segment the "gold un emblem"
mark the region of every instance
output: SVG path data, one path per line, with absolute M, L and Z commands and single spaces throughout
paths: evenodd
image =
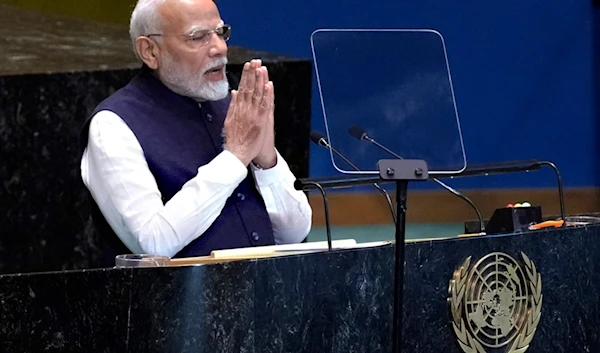
M 523 353 L 528 349 L 540 320 L 543 295 L 542 294 L 541 275 L 537 272 L 535 264 L 521 251 L 522 265 L 506 253 L 493 252 L 480 259 L 470 268 L 471 257 L 467 258 L 464 262 L 454 273 L 450 284 L 448 300 L 452 318 L 452 326 L 460 346 L 465 353 L 485 353 L 494 352 Z

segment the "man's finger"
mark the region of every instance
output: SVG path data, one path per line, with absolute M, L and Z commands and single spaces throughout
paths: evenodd
M 246 62 L 243 67 L 243 68 L 240 81 L 238 87 L 239 90 L 242 94 L 247 88 L 247 79 L 248 73 L 250 70 L 250 66 L 251 66 L 249 62 Z
M 263 68 L 259 68 L 257 69 L 256 70 L 256 79 L 253 97 L 252 98 L 252 102 L 255 106 L 256 105 L 260 104 L 264 94 L 264 89 L 266 82 L 265 80 L 264 82 L 264 72 Z
M 256 77 L 257 79 L 256 69 L 258 68 L 256 59 L 250 62 L 250 66 L 246 79 L 245 91 L 243 93 L 243 97 L 246 101 L 250 101 L 254 93 L 255 87 Z
M 266 103 L 271 110 L 275 109 L 274 108 L 274 86 L 272 81 L 268 81 L 265 86 L 269 88 L 268 91 L 265 92 L 265 99 Z
M 229 108 L 229 110 L 234 109 L 235 109 L 237 103 L 238 91 L 236 90 L 232 90 L 231 93 L 231 98 Z
M 270 84 L 270 98 L 269 96 L 271 106 L 275 107 L 274 106 L 275 94 L 274 89 L 274 85 L 272 81 L 266 81 L 269 86 Z
M 269 101 L 273 98 L 269 98 L 272 96 L 272 84 L 268 83 L 264 85 L 264 90 L 263 99 L 261 100 L 260 107 L 259 105 L 261 115 L 266 114 L 270 108 L 271 105 Z
M 231 90 L 231 98 L 229 106 L 227 113 L 226 119 L 229 118 L 229 119 L 235 116 L 237 109 L 236 104 L 237 106 L 239 92 L 235 90 Z
M 265 82 L 269 82 L 269 76 L 267 67 L 265 65 L 264 69 L 265 75 Z

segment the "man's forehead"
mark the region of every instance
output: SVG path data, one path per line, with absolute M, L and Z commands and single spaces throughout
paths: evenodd
M 213 0 L 171 0 L 164 2 L 160 9 L 161 14 L 164 21 L 163 26 L 170 29 L 182 31 L 188 31 L 195 28 L 202 29 L 212 29 L 222 22 L 219 12 Z

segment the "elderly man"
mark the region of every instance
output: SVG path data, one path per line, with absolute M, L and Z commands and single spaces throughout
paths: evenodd
M 140 73 L 127 85 L 98 105 L 82 129 L 82 178 L 94 201 L 93 217 L 96 228 L 102 236 L 111 239 L 116 252 L 150 253 L 174 257 L 208 255 L 212 250 L 299 242 L 305 239 L 310 229 L 312 212 L 305 195 L 293 188 L 294 176 L 274 145 L 274 87 L 259 59 L 244 64 L 238 91 L 230 91 L 225 74 L 227 47 L 231 27 L 223 22 L 213 0 L 139 0 L 132 14 L 130 33 L 136 55 L 144 63 Z

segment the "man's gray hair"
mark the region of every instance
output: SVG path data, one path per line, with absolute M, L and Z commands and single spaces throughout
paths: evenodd
M 162 26 L 161 19 L 158 12 L 158 7 L 168 0 L 138 0 L 138 1 L 132 13 L 130 21 L 130 35 L 135 55 L 139 58 L 135 45 L 136 39 L 141 36 L 160 32 Z

